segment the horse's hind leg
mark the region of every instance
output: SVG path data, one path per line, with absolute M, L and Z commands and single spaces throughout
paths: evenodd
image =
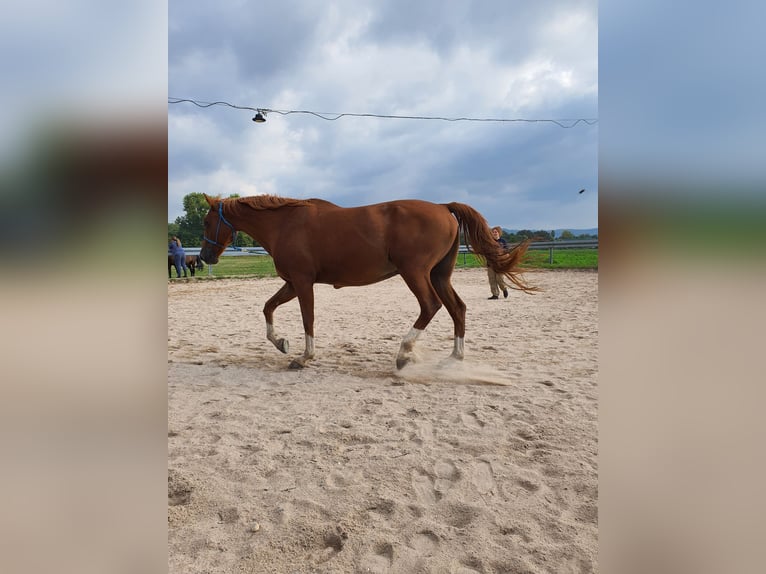
M 296 297 L 296 293 L 291 283 L 286 283 L 265 303 L 263 311 L 266 320 L 267 332 L 267 339 L 273 343 L 277 349 L 283 353 L 287 353 L 289 349 L 289 343 L 287 339 L 283 338 L 278 338 L 275 332 L 273 324 L 273 315 L 276 308 L 281 305 L 291 300 Z
M 460 298 L 455 291 L 450 282 L 451 272 L 451 266 L 446 273 L 441 264 L 432 271 L 431 276 L 432 283 L 439 297 L 453 320 L 454 328 L 454 347 L 451 356 L 456 359 L 462 360 L 464 356 L 464 347 L 465 325 L 466 305 Z
M 289 365 L 289 369 L 299 369 L 305 367 L 307 362 L 314 357 L 314 329 L 313 325 L 314 321 L 314 302 L 313 283 L 306 281 L 298 283 L 295 287 L 296 293 L 298 297 L 303 321 L 305 337 L 305 349 L 303 355 L 293 360 Z
M 419 302 L 421 312 L 409 333 L 402 340 L 396 362 L 397 369 L 401 369 L 413 359 L 414 346 L 417 339 L 440 308 L 441 303 L 428 276 L 421 273 L 412 273 L 402 270 L 400 274 Z

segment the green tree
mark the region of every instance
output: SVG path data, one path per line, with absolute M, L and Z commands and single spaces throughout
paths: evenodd
M 192 192 L 183 197 L 183 204 L 185 215 L 177 217 L 174 223 L 168 223 L 168 235 L 177 235 L 185 247 L 200 247 L 204 229 L 204 219 L 210 208 L 203 193 Z M 249 235 L 243 232 L 239 232 L 237 237 L 236 246 L 241 247 L 250 247 L 258 244 Z M 238 198 L 240 194 L 231 194 L 228 198 Z
M 237 237 L 236 246 L 241 247 L 252 247 L 258 245 L 253 239 L 253 238 L 246 233 L 240 231 Z
M 551 241 L 553 238 L 551 231 L 541 230 L 537 230 L 535 231 L 527 229 L 523 229 L 518 231 L 515 235 L 517 239 L 514 241 L 520 241 L 526 239 L 531 239 L 535 241 Z
M 183 197 L 183 204 L 185 215 L 177 217 L 174 223 L 178 226 L 176 235 L 177 235 L 185 247 L 196 247 L 201 245 L 201 240 L 203 233 L 203 221 L 205 216 L 209 210 L 209 206 L 202 193 L 192 192 Z
M 569 230 L 565 230 L 560 234 L 560 239 L 565 240 L 571 240 L 575 239 L 575 237 L 573 233 Z
M 168 223 L 168 236 L 169 238 L 173 236 L 178 236 L 179 230 L 179 225 L 176 223 Z

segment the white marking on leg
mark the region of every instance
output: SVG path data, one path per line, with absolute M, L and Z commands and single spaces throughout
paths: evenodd
M 420 329 L 412 328 L 408 334 L 403 338 L 402 343 L 410 343 L 410 342 L 414 343 L 423 331 Z
M 314 353 L 315 349 L 314 344 L 314 337 L 313 337 L 305 333 L 305 346 L 304 359 L 310 359 L 314 357 Z
M 309 360 L 313 358 L 314 354 L 314 338 L 306 333 L 305 334 L 305 349 L 303 355 L 294 359 L 289 366 L 290 369 L 297 369 L 304 368 Z
M 464 338 L 460 337 L 454 337 L 454 347 L 452 355 L 455 358 L 460 359 L 464 359 Z
M 289 348 L 289 342 L 285 339 L 280 339 L 276 334 L 272 323 L 267 323 L 267 339 L 272 342 L 277 349 L 284 353 L 287 353 Z
M 414 345 L 417 339 L 424 330 L 412 328 L 402 340 L 398 356 L 398 360 L 407 359 L 411 355 L 414 348 Z

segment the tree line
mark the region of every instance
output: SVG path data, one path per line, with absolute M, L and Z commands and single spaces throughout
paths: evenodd
M 204 229 L 204 219 L 210 208 L 203 194 L 194 192 L 184 196 L 183 201 L 184 215 L 176 218 L 174 222 L 168 224 L 168 236 L 176 235 L 184 247 L 200 247 Z M 250 247 L 259 245 L 249 235 L 240 231 L 237 235 L 236 247 Z M 228 198 L 238 198 L 240 194 L 230 194 Z
M 173 223 L 168 223 L 168 236 L 176 235 L 181 241 L 183 246 L 192 247 L 197 247 L 201 246 L 204 218 L 209 210 L 209 205 L 205 199 L 204 194 L 193 192 L 184 196 L 183 201 L 184 215 L 177 217 Z M 525 239 L 532 239 L 536 241 L 551 241 L 555 238 L 553 231 L 523 229 L 513 233 L 503 229 L 502 237 L 509 243 L 517 243 Z M 247 247 L 258 246 L 257 242 L 244 232 L 238 232 L 236 247 Z M 597 236 L 588 234 L 575 235 L 570 230 L 565 230 L 560 234 L 559 239 L 565 240 L 598 238 Z M 230 194 L 229 198 L 241 197 L 238 194 Z
M 535 241 L 552 241 L 555 239 L 553 231 L 537 230 L 532 230 L 524 229 L 514 233 L 504 230 L 501 236 L 509 243 L 517 243 L 526 239 L 531 239 Z M 568 230 L 563 230 L 557 239 L 560 240 L 573 240 L 596 239 L 599 237 L 594 234 L 575 234 Z

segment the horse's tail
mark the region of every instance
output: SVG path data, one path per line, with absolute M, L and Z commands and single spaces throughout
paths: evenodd
M 530 243 L 529 239 L 523 241 L 508 251 L 504 250 L 492 236 L 490 228 L 485 218 L 473 208 L 465 204 L 453 202 L 445 205 L 457 220 L 459 231 L 463 233 L 466 242 L 481 259 L 486 261 L 489 267 L 497 273 L 501 273 L 511 281 L 511 287 L 529 293 L 539 291 L 539 288 L 528 285 L 520 274 L 526 270 L 519 265 Z

